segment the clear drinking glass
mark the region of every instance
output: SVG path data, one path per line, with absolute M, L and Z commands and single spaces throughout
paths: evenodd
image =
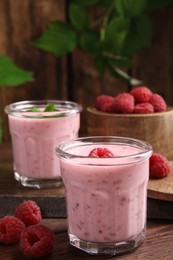
M 62 179 L 60 173 L 59 161 L 55 153 L 55 148 L 61 141 L 78 137 L 78 133 L 80 125 L 80 113 L 82 109 L 81 105 L 70 101 L 50 100 L 39 100 L 35 101 L 24 101 L 13 103 L 5 107 L 5 112 L 8 114 L 9 126 L 12 142 L 14 165 L 14 178 L 24 186 L 43 188 L 59 186 L 62 184 Z
M 70 243 L 74 246 L 91 254 L 107 254 L 114 255 L 131 250 L 138 246 L 143 240 L 145 236 L 147 197 L 147 184 L 149 176 L 149 158 L 152 153 L 152 147 L 148 143 L 130 138 L 120 137 L 105 137 L 88 137 L 80 138 L 63 142 L 57 146 L 56 153 L 60 160 L 61 174 L 65 185 L 66 193 L 68 220 L 68 230 Z M 113 153 L 113 157 L 105 158 L 97 157 L 89 157 L 90 151 L 96 148 L 105 148 L 109 150 Z

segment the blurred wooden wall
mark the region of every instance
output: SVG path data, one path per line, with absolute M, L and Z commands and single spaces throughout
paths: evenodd
M 85 108 L 94 103 L 97 95 L 102 94 L 109 94 L 114 95 L 120 92 L 129 90 L 129 85 L 123 81 L 115 79 L 107 75 L 103 76 L 99 75 L 93 66 L 91 58 L 79 50 L 71 55 L 57 58 L 52 54 L 39 50 L 31 45 L 31 41 L 39 36 L 45 29 L 51 20 L 66 20 L 66 8 L 69 0 L 0 0 L 0 54 L 4 54 L 10 56 L 18 66 L 34 72 L 34 81 L 18 87 L 0 87 L 0 116 L 3 121 L 3 141 L 8 141 L 9 139 L 7 116 L 4 112 L 5 105 L 15 101 L 31 99 L 66 99 L 75 101 L 83 105 L 84 110 L 81 116 L 81 134 L 85 136 L 86 130 L 86 123 Z M 154 38 L 150 47 L 142 51 L 134 58 L 137 66 L 130 73 L 141 80 L 154 91 L 163 95 L 169 105 L 173 105 L 173 6 L 159 11 L 152 15 L 155 33 Z

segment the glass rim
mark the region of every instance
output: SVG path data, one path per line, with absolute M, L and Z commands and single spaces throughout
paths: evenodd
M 51 113 L 53 115 L 52 117 L 59 117 L 63 115 L 64 116 L 74 115 L 81 112 L 83 109 L 83 107 L 79 104 L 75 102 L 71 101 L 64 100 L 60 100 L 48 99 L 44 100 L 40 99 L 42 100 L 28 100 L 15 102 L 8 105 L 6 105 L 4 110 L 6 114 L 11 115 L 16 117 L 25 118 L 49 118 L 52 116 L 48 115 Z M 37 108 L 44 107 L 49 104 L 53 104 L 58 107 L 56 108 L 61 108 L 61 110 L 59 111 L 44 112 L 44 117 L 43 115 L 39 117 L 40 116 L 37 117 L 33 115 L 33 116 L 26 116 L 21 113 L 28 112 L 26 111 L 35 107 Z M 33 113 L 37 113 L 39 112 L 31 112 Z
M 87 160 L 88 156 L 72 154 L 73 153 L 68 152 L 68 150 L 79 147 L 84 145 L 86 146 L 94 144 L 103 145 L 109 145 L 113 144 L 120 145 L 124 145 L 139 148 L 141 151 L 134 153 L 130 155 L 126 155 L 109 157 L 102 157 L 103 161 L 114 161 L 117 159 L 138 159 L 138 160 L 147 158 L 151 155 L 153 150 L 151 145 L 145 141 L 128 137 L 116 136 L 90 136 L 86 137 L 81 137 L 74 139 L 62 141 L 61 143 L 57 145 L 55 149 L 56 153 L 60 158 L 69 159 L 78 159 L 76 158 Z M 90 162 L 94 164 L 100 160 L 100 157 L 90 157 Z M 84 160 L 82 163 L 83 164 Z

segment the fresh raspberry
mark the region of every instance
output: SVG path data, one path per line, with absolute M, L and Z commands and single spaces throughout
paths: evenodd
M 146 114 L 147 113 L 152 113 L 154 112 L 154 108 L 151 104 L 146 102 L 147 103 L 142 103 L 136 104 L 134 108 L 133 113 L 141 114 L 142 113 Z
M 25 201 L 22 203 L 17 207 L 14 215 L 22 221 L 23 221 L 26 226 L 34 225 L 39 223 L 42 219 L 41 211 L 40 210 L 39 206 L 34 202 L 36 201 L 29 200 L 27 201 Z
M 20 238 L 22 231 L 25 227 L 24 223 L 19 219 L 13 216 L 6 216 L 0 219 L 0 242 L 2 242 L 6 244 L 13 244 L 18 242 Z
M 112 103 L 112 108 L 114 112 L 119 113 L 132 113 L 134 109 L 134 98 L 131 94 L 127 93 L 122 93 L 118 94 L 118 95 L 114 97 L 114 99 Z
M 153 153 L 153 154 L 150 158 L 150 178 L 162 178 L 168 176 L 170 173 L 171 168 L 169 162 L 166 157 L 158 153 Z
M 130 94 L 134 96 L 135 102 L 136 104 L 141 103 L 149 102 L 150 96 L 151 98 L 152 93 L 150 89 L 144 86 L 139 86 L 141 87 L 137 87 L 131 90 L 130 93 Z
M 155 113 L 156 112 L 161 112 L 166 111 L 167 107 L 165 100 L 158 94 L 152 94 L 150 98 L 149 102 L 153 105 Z
M 111 106 L 113 99 L 113 97 L 108 95 L 101 95 L 97 97 L 96 100 L 96 108 L 101 111 L 108 112 L 112 112 L 112 108 Z
M 98 147 L 100 148 L 94 148 L 94 149 L 90 151 L 89 156 L 90 157 L 98 157 L 98 158 L 100 157 L 105 158 L 112 157 L 114 156 L 112 152 L 106 148 L 102 148 Z
M 43 225 L 39 224 L 37 225 L 35 225 L 27 227 L 24 229 L 21 235 L 20 242 L 20 249 L 25 256 L 27 257 L 34 258 L 39 258 L 48 255 L 52 251 L 55 239 L 54 238 L 54 233 L 47 227 Z

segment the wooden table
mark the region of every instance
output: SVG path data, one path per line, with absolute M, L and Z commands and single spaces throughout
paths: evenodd
M 79 250 L 72 246 L 68 242 L 68 238 L 66 230 L 66 219 L 44 219 L 42 222 L 54 230 L 56 239 L 54 248 L 53 253 L 44 259 L 53 260 L 75 260 L 80 259 L 84 260 L 103 259 L 128 260 L 173 260 L 173 223 L 166 221 L 160 221 L 156 220 L 148 221 L 147 236 L 143 243 L 134 251 L 128 254 L 120 256 L 112 257 L 91 256 L 83 251 Z M 22 260 L 26 259 L 23 255 L 19 250 L 18 245 L 12 245 L 8 246 L 0 245 L 0 260 Z
M 87 260 L 92 259 L 101 259 L 132 260 L 151 260 L 173 260 L 173 220 L 163 219 L 154 219 L 149 217 L 147 221 L 147 236 L 143 243 L 136 249 L 132 252 L 124 255 L 114 257 L 102 256 L 92 256 L 70 245 L 68 239 L 66 221 L 66 213 L 63 206 L 64 202 L 63 198 L 64 198 L 63 188 L 58 191 L 50 191 L 52 192 L 27 189 L 20 187 L 13 179 L 11 170 L 12 164 L 11 149 L 10 145 L 2 144 L 0 146 L 0 175 L 3 180 L 0 179 L 0 207 L 1 213 L 7 214 L 7 208 L 10 215 L 14 209 L 15 204 L 19 203 L 22 198 L 34 198 L 40 203 L 46 199 L 47 199 L 47 203 L 58 203 L 58 212 L 53 212 L 51 207 L 49 204 L 49 210 L 44 212 L 44 218 L 42 222 L 53 230 L 55 234 L 55 245 L 52 254 L 43 259 L 69 260 L 85 259 Z M 21 260 L 26 259 L 20 251 L 17 245 L 6 245 L 0 244 L 0 260 Z M 11 200 L 9 207 L 2 206 L 3 201 L 7 201 Z M 11 180 L 7 181 L 8 173 L 11 177 Z M 56 200 L 57 194 L 60 201 Z M 43 197 L 41 201 L 40 191 Z M 164 216 L 163 211 L 161 216 Z M 2 184 L 4 180 L 4 184 Z

